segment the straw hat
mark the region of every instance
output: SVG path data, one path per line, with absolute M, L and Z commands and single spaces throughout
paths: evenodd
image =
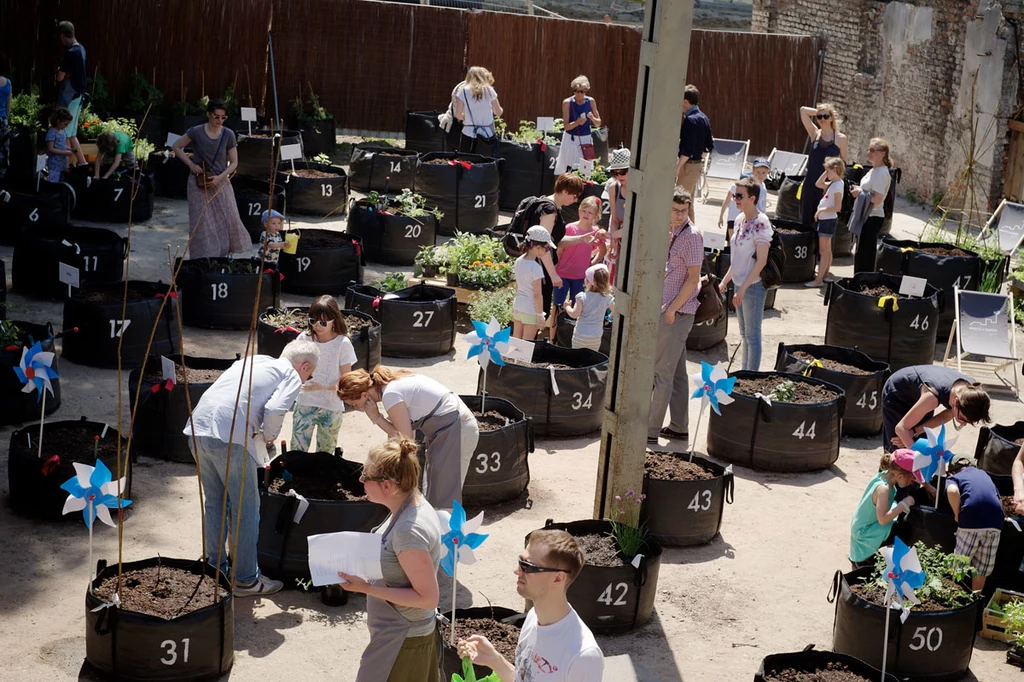
M 631 154 L 629 149 L 623 147 L 615 150 L 613 152 L 610 164 L 608 166 L 608 170 L 624 170 L 630 168 Z

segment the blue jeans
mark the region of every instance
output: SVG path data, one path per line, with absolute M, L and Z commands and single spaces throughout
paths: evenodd
M 256 468 L 251 457 L 241 444 L 232 444 L 230 472 L 226 477 L 228 445 L 216 438 L 197 437 L 195 456 L 200 466 L 205 512 L 205 550 L 208 562 L 214 566 L 218 556 L 218 541 L 222 538 L 228 545 L 219 552 L 221 560 L 219 569 L 230 578 L 228 551 L 234 544 L 232 537 L 239 514 L 241 518 L 236 551 L 234 556 L 236 584 L 249 584 L 258 578 L 257 548 L 260 514 L 260 504 Z M 222 523 L 221 515 L 225 488 L 229 489 L 226 516 Z M 244 491 L 242 480 L 245 470 Z
M 567 294 L 573 303 L 577 294 L 584 291 L 585 279 L 571 279 L 563 278 L 563 286 L 554 288 L 552 301 L 556 308 L 560 307 L 566 299 Z
M 737 316 L 743 348 L 743 357 L 742 370 L 758 371 L 760 366 L 762 349 L 761 336 L 761 330 L 767 291 L 759 278 L 747 288 L 737 312 Z

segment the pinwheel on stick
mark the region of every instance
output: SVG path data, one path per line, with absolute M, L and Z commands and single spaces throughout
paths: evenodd
M 119 495 L 125 488 L 126 476 L 115 482 L 108 467 L 97 457 L 95 466 L 73 462 L 77 474 L 63 483 L 60 488 L 69 493 L 61 513 L 66 515 L 80 510 L 89 532 L 89 562 L 86 566 L 92 567 L 93 524 L 97 518 L 108 526 L 116 526 L 110 515 L 109 508 L 119 510 L 132 504 L 128 499 L 119 499 Z
M 702 402 L 694 435 L 690 449 L 690 461 L 692 459 L 701 420 L 706 406 L 710 404 L 715 413 L 721 416 L 720 405 L 731 404 L 734 400 L 731 395 L 736 381 L 736 377 L 729 377 L 723 362 L 713 366 L 709 363 L 702 361 L 700 372 L 689 375 L 697 387 L 690 398 L 700 398 Z
M 939 476 L 937 490 L 942 490 L 942 478 L 945 473 L 946 465 L 952 460 L 953 454 L 949 449 L 957 440 L 957 436 L 953 435 L 947 438 L 945 424 L 942 424 L 938 430 L 928 427 L 924 427 L 924 437 L 917 439 L 911 448 L 915 451 L 913 470 L 916 479 L 922 483 L 928 483 L 937 472 Z M 937 492 L 935 506 L 937 510 L 939 494 Z
M 882 658 L 882 677 L 884 681 L 887 661 L 888 639 L 890 612 L 893 608 L 902 609 L 901 622 L 905 623 L 911 611 L 904 604 L 905 599 L 915 604 L 921 604 L 914 591 L 924 585 L 926 575 L 921 565 L 915 548 L 908 546 L 897 536 L 892 547 L 884 547 L 879 550 L 886 562 L 885 578 L 887 583 L 885 599 L 886 612 L 885 623 L 885 634 Z
M 477 357 L 483 372 L 481 391 L 481 413 L 486 412 L 485 402 L 486 396 L 487 367 L 490 361 L 501 367 L 505 365 L 501 354 L 507 350 L 511 333 L 511 327 L 502 329 L 497 319 L 492 316 L 491 320 L 486 324 L 478 320 L 473 320 L 474 331 L 466 335 L 464 339 L 471 344 L 467 357 L 470 358 Z
M 440 566 L 452 579 L 452 609 L 450 643 L 455 646 L 455 593 L 457 582 L 457 572 L 459 563 L 470 565 L 477 561 L 473 550 L 479 547 L 489 535 L 475 533 L 483 524 L 483 512 L 468 521 L 464 509 L 458 500 L 454 500 L 452 511 L 441 510 L 437 512 L 442 528 L 447 530 L 441 538 L 442 552 Z
M 22 391 L 26 393 L 37 391 L 37 402 L 41 403 L 40 431 L 37 456 L 41 459 L 43 442 L 43 431 L 45 415 L 46 393 L 53 394 L 51 380 L 59 377 L 52 368 L 55 357 L 54 353 L 50 351 L 42 351 L 42 342 L 36 342 L 31 347 L 25 346 L 19 365 L 13 369 L 18 378 L 24 385 Z

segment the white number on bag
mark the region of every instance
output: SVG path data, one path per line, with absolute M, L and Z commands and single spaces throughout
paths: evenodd
M 864 392 L 860 398 L 856 403 L 857 406 L 863 409 L 867 409 L 874 410 L 877 406 L 877 391 L 871 391 L 869 400 L 868 393 Z
M 174 665 L 178 661 L 177 644 L 174 640 L 165 640 L 159 646 L 165 650 L 165 656 L 160 659 L 161 663 L 168 666 Z M 185 638 L 181 640 L 182 650 L 182 663 L 188 663 L 189 657 L 189 652 L 190 638 Z
M 131 319 L 127 320 L 109 320 L 110 328 L 110 339 L 121 337 L 123 333 L 131 323 Z
M 629 588 L 628 584 L 624 582 L 615 584 L 609 583 L 597 599 L 597 601 L 603 603 L 607 606 L 625 606 L 627 603 L 625 597 Z M 618 591 L 618 596 L 613 594 L 613 590 Z
M 926 647 L 931 652 L 937 651 L 941 646 L 943 638 L 942 628 L 936 627 L 929 628 L 925 626 L 916 627 L 909 649 L 918 651 Z
M 419 238 L 422 232 L 422 227 L 418 224 L 413 224 L 411 225 L 407 225 L 406 228 L 405 238 Z
M 710 510 L 712 494 L 710 490 L 704 490 L 696 493 L 690 504 L 686 507 L 695 511 L 705 511 Z M 701 501 L 702 495 L 704 499 Z
M 225 281 L 220 283 L 211 283 L 212 295 L 212 300 L 225 299 L 228 295 L 228 285 Z
M 119 188 L 114 188 L 114 197 L 113 201 L 116 202 L 120 199 L 122 194 L 124 190 L 124 188 L 123 188 L 117 187 Z
M 969 285 L 972 276 L 968 273 L 957 278 L 952 286 L 962 289 L 966 289 Z
M 39 215 L 38 208 L 34 208 L 31 212 L 28 217 L 31 222 L 37 222 L 39 219 Z
M 402 170 L 401 166 L 401 162 L 390 161 L 390 172 L 396 173 L 400 173 Z
M 414 317 L 413 328 L 423 328 L 429 325 L 433 317 L 434 311 L 414 311 L 413 314 Z
M 262 211 L 262 207 L 261 203 L 257 202 L 248 202 L 248 215 L 253 216 L 260 215 Z
M 307 256 L 296 258 L 298 272 L 302 272 L 309 269 L 311 262 L 311 258 Z
M 327 197 L 331 197 L 333 194 L 333 185 L 327 184 L 322 184 L 321 187 L 322 192 L 322 196 Z
M 557 162 L 557 157 L 552 157 L 549 161 L 549 169 L 553 170 L 556 168 Z
M 922 319 L 922 315 L 917 315 L 909 325 L 912 328 L 919 329 L 926 332 L 929 327 L 929 319 L 926 314 Z
M 796 430 L 791 434 L 802 440 L 804 437 L 814 439 L 816 435 L 815 431 L 816 427 L 816 422 L 812 422 L 810 426 L 805 429 L 806 422 L 803 420 Z
M 83 258 L 85 267 L 83 269 L 87 272 L 91 271 L 94 272 L 97 270 L 98 256 L 84 256 Z M 90 270 L 90 257 L 92 266 Z
M 494 452 L 489 455 L 486 453 L 480 453 L 475 456 L 479 463 L 474 471 L 479 474 L 484 474 L 488 472 L 496 472 L 500 470 L 501 464 L 501 457 L 500 452 Z
M 581 392 L 575 392 L 573 395 L 574 400 L 571 406 L 572 410 L 578 410 L 582 408 L 590 409 L 592 406 L 592 392 L 588 393 L 586 399 L 584 400 Z
M 806 259 L 808 252 L 808 246 L 796 246 L 794 256 L 798 259 Z
M 475 199 L 474 208 L 486 208 L 486 197 L 483 195 L 475 195 Z

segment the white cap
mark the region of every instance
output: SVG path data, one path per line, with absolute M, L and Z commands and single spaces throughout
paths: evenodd
M 528 228 L 526 235 L 527 240 L 544 243 L 553 244 L 552 238 L 548 230 L 544 227 L 540 225 L 536 225 Z

